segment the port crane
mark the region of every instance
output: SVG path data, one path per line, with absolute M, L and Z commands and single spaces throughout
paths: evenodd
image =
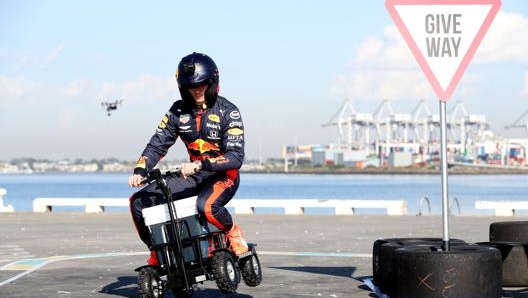
M 505 126 L 505 129 L 519 128 L 523 128 L 528 129 L 528 120 L 525 118 L 528 114 L 528 110 L 526 110 L 523 114 L 516 119 L 512 124 Z M 522 120 L 525 119 L 524 121 Z

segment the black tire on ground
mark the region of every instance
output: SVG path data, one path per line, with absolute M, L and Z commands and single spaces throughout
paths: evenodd
M 380 249 L 383 244 L 388 243 L 388 240 L 384 239 L 378 239 L 373 243 L 372 256 L 372 262 L 373 282 L 374 284 L 379 287 L 380 285 L 381 280 L 380 257 Z
M 138 278 L 139 298 L 160 298 L 164 296 L 164 291 L 162 282 L 159 274 L 155 268 L 151 267 L 144 267 L 139 271 Z
M 212 261 L 212 270 L 217 286 L 222 292 L 227 293 L 232 293 L 236 292 L 238 285 L 240 281 L 240 273 L 236 266 L 233 255 L 226 251 L 216 251 L 213 256 Z
M 507 221 L 503 222 L 495 222 L 490 224 L 489 235 L 489 241 L 492 242 L 500 241 L 515 242 L 528 242 L 528 221 Z
M 239 261 L 240 268 L 242 277 L 247 286 L 256 287 L 261 283 L 262 279 L 262 272 L 259 259 L 255 250 L 252 255 Z
M 389 242 L 381 245 L 379 253 L 379 260 L 378 285 L 379 289 L 390 297 L 393 297 L 396 293 L 396 289 L 397 285 L 396 280 L 396 268 L 394 264 L 394 254 L 397 249 L 404 247 L 420 247 L 424 249 L 437 250 L 442 250 L 442 240 L 436 241 L 418 241 L 396 242 Z M 468 244 L 464 242 L 450 241 L 450 246 L 464 245 Z
M 381 289 L 384 288 L 385 281 L 392 270 L 392 255 L 391 253 L 394 249 L 405 246 L 422 245 L 433 245 L 439 247 L 443 244 L 443 238 L 425 237 L 423 238 L 395 238 L 379 239 L 374 242 L 372 255 L 373 279 L 373 283 Z M 382 256 L 380 255 L 381 247 L 387 243 L 393 243 L 399 245 L 399 246 L 390 245 L 387 251 L 387 255 Z M 454 238 L 449 241 L 451 245 L 458 245 L 467 243 L 463 240 Z
M 455 298 L 502 298 L 502 285 L 501 281 L 502 271 L 502 263 L 500 251 L 494 248 L 474 245 L 451 246 L 450 251 L 444 251 L 421 247 L 402 247 L 394 252 L 394 265 L 396 269 L 396 280 L 397 288 L 396 295 L 390 298 L 442 298 L 446 297 Z
M 499 250 L 502 256 L 502 282 L 504 287 L 528 287 L 528 254 L 527 256 L 528 248 L 528 242 L 521 243 L 517 242 L 479 242 L 478 245 L 489 247 L 493 247 Z
M 378 258 L 379 258 L 379 268 L 377 273 L 374 277 L 375 283 L 383 293 L 387 294 L 390 298 L 394 295 L 396 286 L 395 279 L 395 273 L 393 261 L 394 253 L 396 249 L 403 247 L 401 243 L 392 242 L 388 242 L 380 246 Z M 424 244 L 412 243 L 413 246 L 423 245 Z

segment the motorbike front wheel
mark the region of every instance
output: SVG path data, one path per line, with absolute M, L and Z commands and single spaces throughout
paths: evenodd
M 243 279 L 246 284 L 251 287 L 256 287 L 261 283 L 262 277 L 262 273 L 260 264 L 258 256 L 255 250 L 250 257 L 248 257 L 239 261 L 241 273 Z
M 240 273 L 237 268 L 232 254 L 226 251 L 216 251 L 213 256 L 212 261 L 212 269 L 217 286 L 222 292 L 227 293 L 232 293 L 236 292 L 240 278 Z

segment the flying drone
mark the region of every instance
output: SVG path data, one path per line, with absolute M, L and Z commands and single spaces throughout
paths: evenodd
M 116 100 L 112 102 L 101 102 L 101 105 L 106 109 L 108 117 L 109 116 L 111 116 L 111 111 L 115 110 L 119 107 L 118 106 L 122 104 L 123 100 Z

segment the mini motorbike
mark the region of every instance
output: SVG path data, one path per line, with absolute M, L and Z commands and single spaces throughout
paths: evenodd
M 237 256 L 230 248 L 225 232 L 208 223 L 206 219 L 199 215 L 196 208 L 196 197 L 191 197 L 180 200 L 172 200 L 171 191 L 166 181 L 169 177 L 180 175 L 180 169 L 163 173 L 156 169 L 148 173 L 146 183 L 155 183 L 167 200 L 166 204 L 145 208 L 142 212 L 145 223 L 148 227 L 153 245 L 150 250 L 155 250 L 159 262 L 158 266 L 146 265 L 135 269 L 138 275 L 139 298 L 155 298 L 164 297 L 166 290 L 172 290 L 174 297 L 191 297 L 198 284 L 210 280 L 215 281 L 218 289 L 224 293 L 232 293 L 236 291 L 241 279 L 250 287 L 256 287 L 261 283 L 262 273 L 259 259 L 256 249 L 256 244 L 248 243 L 249 251 Z

